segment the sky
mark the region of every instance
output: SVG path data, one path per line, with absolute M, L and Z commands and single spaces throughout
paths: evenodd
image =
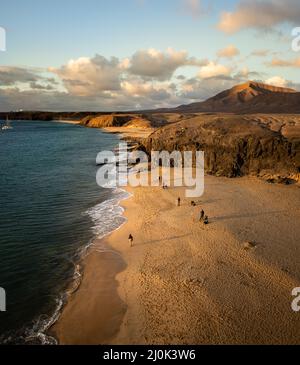
M 300 90 L 300 53 L 292 49 L 292 30 L 300 25 L 300 0 L 234 0 L 221 1 L 191 0 L 11 0 L 2 2 L 0 12 L 0 49 L 5 34 L 6 51 L 0 51 L 0 111 L 22 110 L 73 110 L 108 111 L 144 109 L 175 106 L 203 100 L 237 84 L 252 80 Z

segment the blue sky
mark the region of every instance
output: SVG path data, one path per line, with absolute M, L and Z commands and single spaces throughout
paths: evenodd
M 239 1 L 171 0 L 25 0 L 10 0 L 1 5 L 0 26 L 6 28 L 7 40 L 7 52 L 0 52 L 0 110 L 15 108 L 34 108 L 36 99 L 36 108 L 51 109 L 62 109 L 64 100 L 66 107 L 72 107 L 72 97 L 76 108 L 91 108 L 97 110 L 131 108 L 151 106 L 169 106 L 203 99 L 226 87 L 250 78 L 298 88 L 300 81 L 298 59 L 300 55 L 291 50 L 291 31 L 300 21 L 300 6 L 297 0 L 285 0 L 285 7 L 292 7 L 284 11 L 280 0 Z M 150 71 L 134 63 L 133 57 L 138 52 L 136 63 L 149 63 Z M 166 78 L 165 69 L 170 66 L 171 71 Z M 117 58 L 119 63 L 111 63 L 111 57 Z M 158 69 L 152 70 L 151 59 Z M 99 54 L 103 59 L 95 58 Z M 70 66 L 70 60 L 76 61 Z M 218 56 L 225 49 L 223 56 Z M 108 80 L 105 73 L 110 75 Z
M 83 1 L 79 0 L 42 0 L 10 0 L 1 6 L 1 25 L 7 29 L 8 45 L 8 53 L 1 55 L 1 63 L 20 64 L 48 67 L 49 63 L 57 67 L 70 59 L 85 56 L 92 57 L 96 52 L 108 57 L 113 55 L 121 57 L 125 57 L 142 48 L 150 48 L 165 49 L 169 47 L 180 49 L 185 49 L 197 56 L 213 53 L 215 49 L 220 48 L 227 37 L 220 34 L 216 37 L 214 27 L 217 22 L 218 12 L 212 13 L 210 17 L 194 18 L 185 13 L 183 2 L 179 0 L 87 0 Z M 215 8 L 219 8 L 221 4 L 216 3 Z

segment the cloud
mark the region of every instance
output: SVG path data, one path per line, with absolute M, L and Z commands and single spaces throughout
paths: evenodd
M 226 68 L 226 73 L 221 73 L 217 75 L 206 78 L 202 78 L 198 73 L 197 77 L 190 78 L 182 81 L 180 85 L 179 92 L 179 96 L 191 102 L 205 100 L 227 89 L 229 89 L 238 84 L 244 83 L 250 79 L 253 80 L 261 80 L 261 74 L 257 72 L 254 72 L 248 69 L 248 67 L 243 67 L 242 69 L 238 70 L 234 73 L 228 73 L 230 70 Z
M 264 81 L 267 83 L 267 84 L 279 87 L 283 87 L 293 89 L 297 91 L 300 91 L 300 84 L 298 83 L 296 83 L 290 80 L 286 80 L 286 79 L 280 76 L 274 76 Z
M 238 82 L 242 82 L 246 80 L 251 80 L 260 79 L 262 76 L 262 74 L 258 72 L 252 71 L 249 70 L 247 66 L 245 67 L 244 67 L 240 70 L 233 76 L 236 81 Z
M 283 78 L 279 76 L 275 76 L 270 78 L 266 80 L 265 79 L 265 83 L 271 85 L 279 87 L 287 87 L 288 83 L 288 81 Z
M 222 49 L 217 52 L 217 56 L 220 58 L 232 58 L 240 54 L 240 52 L 238 48 L 237 49 L 234 45 L 230 45 Z
M 40 90 L 54 90 L 54 86 L 49 84 L 42 84 L 35 82 L 30 82 L 29 86 L 30 86 L 31 89 Z
M 9 110 L 14 109 L 67 110 L 101 110 L 105 111 L 141 108 L 150 108 L 172 106 L 184 101 L 178 95 L 177 85 L 184 77 L 172 79 L 176 70 L 181 67 L 192 66 L 199 68 L 207 64 L 208 60 L 200 60 L 193 57 L 189 57 L 186 51 L 176 51 L 170 48 L 164 52 L 152 49 L 137 51 L 133 56 L 120 60 L 115 57 L 109 59 L 97 54 L 94 58 L 82 57 L 70 61 L 66 64 L 56 68 L 50 67 L 46 70 L 33 70 L 24 68 L 0 67 L 0 75 L 1 109 Z
M 220 76 L 226 76 L 230 74 L 231 73 L 231 69 L 223 65 L 215 63 L 215 62 L 212 61 L 207 64 L 207 65 L 202 67 L 198 75 L 199 77 L 204 79 L 209 78 Z
M 81 57 L 76 60 L 70 60 L 67 65 L 65 65 L 59 68 L 49 68 L 49 71 L 54 73 L 60 77 L 67 91 L 74 95 L 83 96 L 92 96 L 107 91 L 115 91 L 120 89 L 120 82 L 121 69 L 119 60 L 115 57 L 108 59 L 97 54 L 94 58 Z
M 121 60 L 115 57 L 108 58 L 98 55 L 91 58 L 83 57 L 73 60 L 57 68 L 49 68 L 47 72 L 41 69 L 23 68 L 0 66 L 0 111 L 24 109 L 31 110 L 118 111 L 172 107 L 197 101 L 203 100 L 223 90 L 231 87 L 248 79 L 263 79 L 260 74 L 252 72 L 246 67 L 237 70 L 237 65 L 226 66 L 219 62 L 199 59 L 192 57 L 185 51 L 176 51 L 170 48 L 163 52 L 154 49 L 137 51 L 131 56 Z M 223 57 L 230 56 L 235 53 L 228 47 L 222 50 Z M 271 78 L 271 82 L 285 82 L 278 79 Z M 184 67 L 189 67 L 188 72 L 184 72 Z M 193 71 L 195 76 L 190 76 Z
M 243 0 L 238 3 L 236 10 L 232 12 L 224 12 L 221 14 L 221 18 L 218 24 L 218 28 L 222 31 L 229 34 L 234 33 L 242 29 L 253 28 L 263 30 L 269 30 L 284 23 L 298 24 L 300 17 L 300 4 L 299 0 Z
M 213 78 L 203 80 L 198 78 L 192 78 L 185 81 L 181 86 L 181 91 L 180 96 L 186 100 L 189 100 L 189 102 L 203 101 L 223 91 L 232 87 L 237 83 L 236 79 L 228 77 L 229 78 L 211 77 Z
M 13 85 L 16 83 L 23 83 L 34 82 L 44 79 L 36 72 L 38 71 L 33 71 L 25 68 L 17 67 L 4 66 L 0 66 L 0 86 L 8 86 Z
M 286 60 L 278 58 L 273 58 L 273 59 L 270 63 L 266 64 L 270 67 L 287 67 L 300 68 L 300 57 L 290 60 Z
M 146 109 L 178 105 L 182 100 L 178 99 L 175 92 L 170 93 L 162 88 L 157 88 L 141 90 L 136 94 L 126 91 L 125 88 L 120 92 L 113 94 L 103 94 L 99 96 L 92 96 L 88 97 L 71 94 L 67 92 L 35 90 L 21 90 L 18 88 L 8 88 L 6 89 L 0 89 L 0 111 L 7 111 L 23 109 L 28 110 L 67 111 L 65 110 L 78 111 L 110 111 L 142 109 Z
M 203 61 L 188 57 L 188 53 L 185 51 L 176 51 L 169 47 L 166 52 L 162 52 L 154 49 L 142 50 L 137 51 L 130 59 L 125 59 L 122 63 L 122 67 L 127 69 L 127 72 L 133 75 L 137 75 L 142 77 L 146 79 L 151 79 L 161 81 L 169 80 L 177 69 L 184 66 L 193 65 L 197 66 L 205 64 L 207 61 Z

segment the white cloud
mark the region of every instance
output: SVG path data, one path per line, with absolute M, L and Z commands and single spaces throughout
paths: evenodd
M 271 85 L 279 87 L 287 87 L 288 85 L 288 81 L 283 78 L 279 76 L 275 76 L 270 78 L 266 80 L 265 79 L 265 83 Z
M 198 78 L 192 78 L 183 82 L 180 89 L 180 96 L 191 102 L 203 101 L 215 95 L 220 92 L 230 88 L 237 84 L 237 80 L 233 78 L 221 79 L 218 77 L 213 77 L 211 78 L 202 80 Z
M 170 85 L 173 85 L 167 82 L 165 83 L 158 83 L 154 84 L 151 82 L 146 82 L 138 78 L 131 78 L 124 80 L 121 84 L 122 90 L 124 94 L 130 97 L 140 98 L 141 97 L 147 97 L 151 99 L 156 99 L 160 98 L 163 99 L 167 99 L 171 94 L 172 90 Z
M 175 106 L 205 99 L 225 89 L 249 79 L 262 79 L 261 75 L 252 72 L 246 67 L 237 70 L 237 65 L 226 66 L 216 61 L 203 60 L 191 57 L 184 51 L 176 51 L 170 48 L 164 52 L 153 49 L 138 51 L 132 56 L 120 60 L 114 57 L 108 59 L 99 55 L 92 58 L 84 57 L 72 60 L 58 68 L 49 68 L 47 74 L 46 70 L 0 66 L 0 111 L 20 109 L 41 110 L 69 110 L 112 111 L 142 109 L 149 109 Z M 279 85 L 284 85 L 287 81 L 278 77 L 266 81 Z M 224 57 L 235 54 L 228 46 L 222 53 Z M 183 68 L 189 66 L 186 74 Z M 193 71 L 195 76 L 190 76 Z M 291 87 L 291 81 L 287 85 Z
M 219 76 L 226 76 L 230 74 L 231 73 L 231 69 L 223 65 L 215 63 L 215 62 L 212 61 L 207 64 L 207 65 L 202 67 L 198 75 L 201 78 L 205 78 L 203 79 Z
M 86 96 L 99 95 L 99 93 L 106 91 L 114 91 L 120 89 L 120 80 L 121 68 L 118 58 L 113 57 L 109 60 L 102 56 L 98 55 L 92 58 L 82 57 L 75 60 L 70 60 L 67 65 L 65 65 L 59 68 L 49 68 L 49 71 L 54 73 L 60 77 L 67 90 L 72 94 L 80 96 Z
M 269 30 L 281 24 L 285 23 L 298 24 L 300 17 L 300 4 L 299 0 L 241 0 L 234 12 L 224 12 L 221 14 L 221 18 L 217 27 L 222 31 L 228 33 L 234 33 L 242 29 L 251 28 Z
M 189 63 L 187 51 L 176 51 L 169 47 L 166 52 L 162 52 L 154 49 L 142 50 L 138 51 L 132 56 L 130 60 L 126 60 L 128 72 L 134 75 L 138 75 L 143 77 L 148 78 L 154 79 L 162 81 L 170 79 L 178 68 L 185 65 Z

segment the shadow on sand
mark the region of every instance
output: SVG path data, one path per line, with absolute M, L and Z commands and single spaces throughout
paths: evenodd
M 153 240 L 143 243 L 143 245 L 151 244 L 156 243 L 162 242 L 165 241 L 174 240 L 190 236 L 189 234 L 185 234 L 187 235 L 176 236 L 164 238 L 163 239 Z
M 213 222 L 229 220 L 240 219 L 244 219 L 258 217 L 266 215 L 281 214 L 287 212 L 284 210 L 280 210 L 282 211 L 265 211 L 257 213 L 249 214 L 237 214 L 225 216 L 215 217 L 210 218 L 210 221 Z

